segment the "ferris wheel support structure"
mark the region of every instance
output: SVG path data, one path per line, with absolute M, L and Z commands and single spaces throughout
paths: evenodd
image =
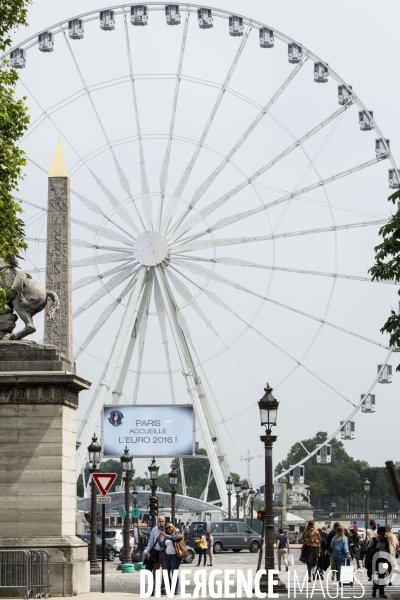
M 230 471 L 225 454 L 222 448 L 208 403 L 206 394 L 200 379 L 197 374 L 186 337 L 178 321 L 178 309 L 162 269 L 156 265 L 155 271 L 165 305 L 169 321 L 186 379 L 188 392 L 191 398 L 196 416 L 202 432 L 208 456 L 223 508 L 227 509 L 227 494 L 225 482 L 229 475 Z
M 141 301 L 133 327 L 131 335 L 120 372 L 117 384 L 112 394 L 112 404 L 115 405 L 119 404 L 129 367 L 136 344 L 140 327 L 146 304 L 146 293 L 142 293 Z M 147 277 L 144 290 L 146 290 L 150 284 L 148 276 Z

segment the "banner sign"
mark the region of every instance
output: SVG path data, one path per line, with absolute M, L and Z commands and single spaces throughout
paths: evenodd
M 102 420 L 104 457 L 119 458 L 123 453 L 126 445 L 134 457 L 191 457 L 194 452 L 194 411 L 191 405 L 116 405 L 104 407 Z

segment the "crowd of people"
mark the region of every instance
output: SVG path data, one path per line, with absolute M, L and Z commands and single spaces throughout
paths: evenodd
M 372 597 L 376 597 L 378 591 L 380 598 L 388 598 L 385 594 L 385 583 L 392 568 L 389 561 L 388 571 L 384 569 L 380 573 L 379 562 L 388 562 L 385 558 L 378 558 L 374 562 L 374 556 L 380 552 L 385 552 L 395 559 L 399 541 L 392 531 L 390 525 L 378 526 L 374 520 L 370 520 L 370 527 L 360 535 L 356 521 L 350 529 L 342 527 L 339 522 L 335 522 L 331 528 L 324 527 L 316 529 L 314 520 L 310 520 L 303 533 L 300 561 L 306 564 L 309 583 L 318 575 L 323 580 L 325 571 L 330 567 L 332 580 L 341 581 L 341 571 L 347 560 L 356 562 L 357 569 L 362 567 L 367 570 L 368 580 L 372 582 Z M 278 565 L 280 570 L 281 564 L 280 552 L 289 551 L 289 542 L 277 541 Z M 285 556 L 284 560 L 287 570 L 287 561 Z M 393 585 L 389 580 L 388 586 Z
M 157 525 L 152 529 L 147 547 L 144 551 L 145 559 L 147 564 L 153 573 L 154 586 L 155 586 L 155 577 L 156 571 L 162 568 L 167 571 L 170 586 L 172 586 L 174 572 L 179 571 L 182 558 L 178 550 L 182 550 L 182 545 L 179 549 L 176 543 L 183 543 L 183 552 L 185 548 L 184 542 L 189 532 L 189 523 L 183 524 L 180 520 L 175 527 L 171 522 L 166 523 L 164 516 L 158 516 L 157 521 Z M 207 555 L 209 558 L 209 566 L 213 565 L 213 538 L 211 531 L 207 531 L 197 542 L 199 548 L 198 563 L 200 567 L 202 557 L 206 566 Z M 178 595 L 179 576 L 178 574 L 175 584 L 174 594 Z M 161 582 L 161 594 L 166 596 L 165 583 L 163 579 Z M 155 587 L 153 588 L 152 597 L 155 592 Z

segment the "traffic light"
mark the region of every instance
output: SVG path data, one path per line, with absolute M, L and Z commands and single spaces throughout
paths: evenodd
M 257 519 L 263 521 L 265 520 L 265 511 L 263 510 L 259 510 L 257 513 Z
M 149 501 L 149 511 L 151 516 L 157 516 L 158 514 L 158 498 L 155 496 L 150 496 Z

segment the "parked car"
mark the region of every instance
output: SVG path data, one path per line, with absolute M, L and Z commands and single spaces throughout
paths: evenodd
M 182 560 L 183 563 L 190 564 L 192 563 L 194 559 L 196 554 L 195 550 L 191 547 L 187 545 L 186 545 L 188 552 L 188 556 Z
M 105 559 L 112 562 L 115 560 L 116 554 L 114 547 L 106 541 L 105 544 Z M 90 558 L 91 537 L 90 534 L 77 534 L 77 537 L 85 541 L 88 545 L 88 561 Z M 102 558 L 102 538 L 99 536 L 97 536 L 96 540 L 97 558 Z
M 104 533 L 105 537 L 107 543 L 111 544 L 114 548 L 116 552 L 116 554 L 119 554 L 120 550 L 123 545 L 123 529 L 119 529 L 115 528 L 117 529 L 106 529 Z
M 246 549 L 253 553 L 259 552 L 261 544 L 261 536 L 242 521 L 224 521 L 210 522 L 200 521 L 191 523 L 189 534 L 185 543 L 193 548 L 197 552 L 200 550 L 196 541 L 209 530 L 211 530 L 214 542 L 213 548 L 215 555 L 227 550 L 231 550 L 239 553 L 242 549 Z

